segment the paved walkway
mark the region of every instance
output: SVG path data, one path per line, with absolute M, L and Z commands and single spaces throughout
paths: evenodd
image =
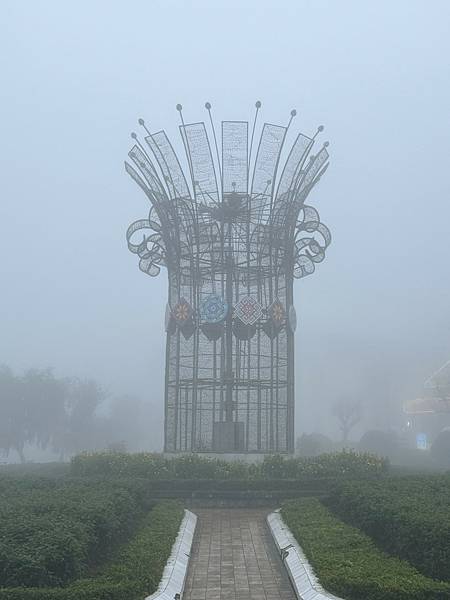
M 296 598 L 265 521 L 268 511 L 263 509 L 193 509 L 198 516 L 197 528 L 194 539 L 183 600 L 292 600 Z

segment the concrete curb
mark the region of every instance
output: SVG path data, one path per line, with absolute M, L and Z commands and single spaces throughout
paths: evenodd
M 145 600 L 174 600 L 176 594 L 181 595 L 178 597 L 182 598 L 192 544 L 198 516 L 185 509 L 185 515 L 180 526 L 177 538 L 172 548 L 171 554 L 167 562 L 157 591 L 153 594 L 145 598 Z
M 325 591 L 319 583 L 313 570 L 307 559 L 292 533 L 284 522 L 278 510 L 268 515 L 267 522 L 273 538 L 287 571 L 295 592 L 299 600 L 343 600 Z

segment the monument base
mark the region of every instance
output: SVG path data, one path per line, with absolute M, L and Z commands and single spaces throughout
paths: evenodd
M 275 454 L 277 453 L 256 453 L 234 452 L 174 452 L 176 453 L 166 452 L 162 454 L 166 458 L 171 459 L 183 456 L 195 454 L 203 458 L 216 459 L 229 462 L 241 462 L 247 464 L 254 464 L 262 462 L 266 456 Z M 294 455 L 291 453 L 280 453 L 284 456 L 288 457 Z
M 213 422 L 213 452 L 245 452 L 245 428 L 243 422 L 225 421 Z

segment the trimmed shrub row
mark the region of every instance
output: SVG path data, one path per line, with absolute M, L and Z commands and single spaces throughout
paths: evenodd
M 450 475 L 420 476 L 387 478 L 382 481 L 348 482 L 338 484 L 326 504 L 344 520 L 357 526 L 371 536 L 382 549 L 407 560 L 424 574 L 437 579 L 450 580 Z
M 114 561 L 100 569 L 95 577 L 82 579 L 74 582 L 66 587 L 52 588 L 27 588 L 23 587 L 7 588 L 0 588 L 0 600 L 139 600 L 156 591 L 165 565 L 178 532 L 184 512 L 180 504 L 169 501 L 156 505 L 145 518 L 137 534 L 117 554 Z
M 162 454 L 140 453 L 134 454 L 107 452 L 81 454 L 73 458 L 71 464 L 71 474 L 77 476 L 101 476 L 138 477 L 154 480 L 185 479 L 242 480 L 296 479 L 304 477 L 335 477 L 339 478 L 379 476 L 387 471 L 388 465 L 387 460 L 368 454 L 362 454 L 349 451 L 306 458 L 292 458 L 279 455 L 267 456 L 260 463 L 252 464 L 236 461 L 231 462 L 192 454 L 167 459 Z
M 372 540 L 358 529 L 338 520 L 318 499 L 300 499 L 283 504 L 282 516 L 300 544 L 316 572 L 321 584 L 329 591 L 348 600 L 421 600 L 450 600 L 450 585 L 426 577 L 405 561 L 385 554 L 377 548 Z
M 124 482 L 51 480 L 5 477 L 0 479 L 0 586 L 7 587 L 22 585 L 28 587 L 60 586 L 87 573 L 89 569 L 101 563 L 112 549 L 129 536 L 148 507 L 139 483 Z

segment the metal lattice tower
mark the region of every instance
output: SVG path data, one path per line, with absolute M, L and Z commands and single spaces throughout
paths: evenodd
M 314 156 L 311 152 L 321 126 L 312 137 L 299 133 L 281 165 L 286 137 L 296 111 L 292 111 L 287 126 L 264 123 L 254 158 L 252 149 L 261 102 L 257 102 L 255 116 L 250 133 L 248 121 L 222 121 L 220 137 L 215 131 L 210 104 L 206 103 L 209 133 L 204 122 L 185 124 L 181 105 L 177 106 L 181 120 L 180 131 L 186 155 L 185 172 L 164 130 L 152 134 L 142 119 L 138 121 L 145 131 L 142 143 L 133 132 L 134 145 L 128 154 L 134 166 L 125 161 L 126 171 L 147 195 L 151 205 L 148 218 L 136 221 L 127 230 L 129 250 L 139 256 L 139 269 L 151 276 L 157 276 L 162 265 L 167 267 L 169 287 L 166 313 L 165 452 L 287 453 L 294 450 L 294 336 L 296 317 L 293 301 L 293 280 L 313 273 L 331 240 L 329 230 L 320 221 L 317 210 L 305 204 L 306 197 L 328 167 L 327 141 Z

